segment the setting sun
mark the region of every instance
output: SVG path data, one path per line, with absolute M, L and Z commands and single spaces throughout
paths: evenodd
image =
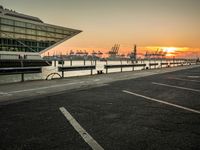
M 174 47 L 165 47 L 167 48 L 163 48 L 163 51 L 168 53 L 172 53 L 176 51 L 178 49 Z
M 176 53 L 177 48 L 173 47 L 165 47 L 164 49 L 163 47 L 163 52 L 166 52 L 166 57 L 174 57 L 175 55 L 175 51 Z

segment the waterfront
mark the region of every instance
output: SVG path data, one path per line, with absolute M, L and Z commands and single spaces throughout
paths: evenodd
M 104 65 L 115 65 L 126 64 L 130 64 L 133 62 L 129 61 L 89 61 L 73 60 L 72 62 L 68 61 L 65 61 L 64 66 L 71 66 L 71 62 L 73 67 L 74 66 L 93 65 L 97 64 L 96 65 L 96 69 L 92 72 L 95 74 L 97 74 L 97 70 L 102 70 L 104 74 L 107 71 L 104 69 Z M 61 76 L 61 72 L 58 72 L 58 66 L 63 66 L 57 62 L 59 61 L 56 61 L 56 67 L 53 60 L 52 65 L 53 66 L 43 67 L 42 69 L 42 73 L 32 74 L 25 74 L 25 80 L 45 80 L 49 74 L 54 73 L 59 73 Z M 21 81 L 21 76 L 20 74 L 18 75 L 8 75 L 0 76 L 0 84 L 7 83 L 17 82 Z M 161 68 L 160 63 L 169 63 L 174 62 L 174 60 L 138 60 L 137 64 L 146 64 L 146 67 L 150 68 L 149 65 L 149 63 L 158 63 L 158 64 L 157 68 Z M 82 71 L 73 71 L 65 72 L 65 77 L 79 76 L 88 75 L 90 74 L 90 70 L 86 70 Z M 121 68 L 115 68 L 113 69 L 109 69 L 109 73 L 116 72 L 120 72 L 121 70 Z M 123 71 L 132 71 L 132 68 L 130 67 L 126 67 L 128 68 L 123 68 Z M 133 70 L 141 70 L 144 68 L 142 67 L 137 67 Z M 57 75 L 54 75 L 53 78 L 61 78 Z M 176 63 L 177 62 L 183 62 L 183 60 L 175 60 Z

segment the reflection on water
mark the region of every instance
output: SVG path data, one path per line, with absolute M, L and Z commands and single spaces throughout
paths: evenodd
M 25 74 L 25 80 L 35 80 L 46 79 L 47 76 L 51 73 L 57 73 L 61 74 L 61 72 L 58 72 L 57 66 L 62 66 L 57 63 L 56 61 L 56 68 L 52 62 L 52 66 L 42 68 L 42 73 L 32 74 Z M 0 83 L 18 82 L 21 80 L 21 76 L 20 74 L 18 75 L 10 75 L 0 76 Z M 90 70 L 86 70 L 82 71 L 71 71 L 65 72 L 65 77 L 77 76 L 88 75 L 90 74 Z M 93 70 L 94 75 L 95 74 L 97 73 L 97 70 L 103 70 L 104 74 L 106 71 L 104 68 L 104 65 L 106 65 L 106 62 L 104 61 L 96 61 L 96 70 Z M 119 64 L 131 64 L 131 62 L 129 61 L 107 61 L 107 64 L 112 65 Z M 148 61 L 138 61 L 138 64 L 145 63 L 149 68 L 149 63 L 159 63 L 159 66 L 156 67 L 160 67 L 161 60 L 157 60 L 155 61 L 151 60 L 150 62 Z M 84 61 L 72 61 L 72 66 L 82 66 L 84 65 Z M 108 73 L 115 72 L 120 72 L 121 70 L 120 68 L 116 68 L 114 69 L 109 69 Z M 95 62 L 93 61 L 87 61 L 86 60 L 85 65 L 95 65 Z M 123 71 L 132 71 L 132 68 L 130 67 L 128 68 L 123 68 Z M 70 61 L 65 61 L 64 66 L 70 66 Z M 140 70 L 144 67 L 135 67 L 135 70 Z M 59 78 L 58 74 L 53 77 L 55 78 Z M 162 60 L 163 63 L 167 62 L 171 62 L 169 61 Z

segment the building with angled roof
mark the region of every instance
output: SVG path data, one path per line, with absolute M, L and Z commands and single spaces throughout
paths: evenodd
M 4 51 L 15 52 L 31 52 L 42 53 L 56 46 L 61 43 L 82 32 L 83 31 L 64 27 L 49 24 L 45 23 L 40 19 L 36 17 L 31 16 L 16 12 L 17 11 L 9 10 L 2 7 L 4 6 L 0 6 L 0 52 Z

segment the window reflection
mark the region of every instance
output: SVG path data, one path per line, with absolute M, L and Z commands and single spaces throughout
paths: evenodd
M 29 49 L 31 49 L 38 52 L 50 46 L 72 34 L 72 30 L 65 29 L 61 27 L 54 26 L 43 24 L 45 25 L 40 25 L 28 22 L 25 22 L 19 21 L 3 18 L 0 17 L 0 51 L 4 50 L 5 51 L 32 51 Z

